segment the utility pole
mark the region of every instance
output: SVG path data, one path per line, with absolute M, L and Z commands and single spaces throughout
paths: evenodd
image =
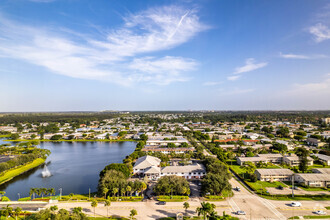
M 89 200 L 90 198 L 90 187 L 89 189 Z

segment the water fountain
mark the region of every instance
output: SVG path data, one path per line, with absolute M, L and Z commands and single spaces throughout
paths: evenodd
M 41 172 L 43 178 L 46 178 L 51 176 L 52 175 L 50 171 L 49 170 L 45 164 L 43 171 L 42 170 L 42 174 Z

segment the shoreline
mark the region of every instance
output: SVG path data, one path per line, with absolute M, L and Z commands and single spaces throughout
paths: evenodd
M 55 140 L 41 139 L 43 140 L 35 139 L 17 139 L 15 140 L 7 139 L 2 141 L 13 142 L 28 142 L 32 141 L 47 142 L 137 142 L 140 140 L 128 139 L 120 139 L 116 140 L 104 139 L 77 139 L 69 140 L 65 139 Z
M 0 176 L 0 185 L 1 185 L 24 173 L 45 163 L 46 159 L 40 158 L 38 158 L 36 159 L 30 163 L 26 164 L 16 168 L 11 169 L 7 171 Z M 15 173 L 18 172 L 20 173 Z

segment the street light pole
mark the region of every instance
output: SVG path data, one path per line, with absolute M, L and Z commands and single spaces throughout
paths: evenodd
M 62 188 L 59 189 L 60 193 L 60 199 L 61 201 L 62 192 Z
M 89 200 L 90 198 L 90 187 L 89 189 Z
M 18 201 L 20 198 L 20 193 L 18 193 Z
M 294 197 L 294 173 L 292 176 L 292 197 Z

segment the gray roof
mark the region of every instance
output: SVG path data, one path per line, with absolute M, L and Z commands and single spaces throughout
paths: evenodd
M 159 175 L 160 171 L 160 167 L 154 166 L 153 166 L 149 168 L 143 173 L 147 174 L 151 174 L 158 173 Z
M 330 174 L 326 174 L 312 173 L 306 174 L 307 173 L 303 174 L 295 174 L 295 176 L 300 177 L 305 181 L 330 181 Z
M 289 169 L 256 169 L 256 171 L 254 172 L 256 172 L 263 176 L 270 176 L 287 175 L 292 175 L 295 173 Z
M 315 168 L 311 170 L 313 171 L 311 172 L 315 173 L 330 174 L 330 168 Z
M 199 164 L 194 164 L 196 165 L 179 166 L 167 166 L 163 168 L 162 168 L 161 172 L 164 173 L 187 173 L 206 172 L 205 167 L 203 165 Z
M 133 169 L 145 169 L 152 166 L 158 166 L 160 164 L 161 160 L 159 158 L 147 155 L 148 156 L 145 156 L 138 158 L 134 165 Z
M 329 161 L 330 160 L 330 156 L 329 156 L 322 154 L 311 154 L 317 157 L 322 160 Z

